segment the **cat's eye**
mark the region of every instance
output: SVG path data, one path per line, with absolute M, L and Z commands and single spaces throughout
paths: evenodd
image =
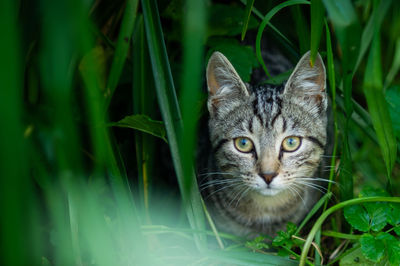
M 290 136 L 288 137 L 287 137 L 283 140 L 282 145 L 283 151 L 290 152 L 296 151 L 300 146 L 301 144 L 301 138 L 296 136 Z
M 244 137 L 238 137 L 240 138 L 235 138 L 234 141 L 235 148 L 239 151 L 244 153 L 248 153 L 252 151 L 254 146 L 252 141 L 248 138 Z

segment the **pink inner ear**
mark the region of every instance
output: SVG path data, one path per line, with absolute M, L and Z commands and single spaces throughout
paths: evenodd
M 208 70 L 207 76 L 208 80 L 208 87 L 210 94 L 215 95 L 216 91 L 218 90 L 220 86 L 216 79 L 214 70 L 214 66 L 210 66 Z

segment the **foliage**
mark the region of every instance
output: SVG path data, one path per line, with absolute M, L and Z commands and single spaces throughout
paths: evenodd
M 342 1 L 316 0 L 263 1 L 133 0 L 58 0 L 5 0 L 0 3 L 1 56 L 0 67 L 0 112 L 3 124 L 0 134 L 0 208 L 2 212 L 0 223 L 0 265 L 7 265 L 211 265 L 296 265 L 313 264 L 370 265 L 400 265 L 400 173 L 398 153 L 400 137 L 400 79 L 398 74 L 400 67 L 400 2 L 387 0 Z M 205 108 L 204 68 L 212 51 L 221 51 L 227 56 L 245 82 L 254 82 L 253 77 L 262 74 L 270 74 L 262 56 L 264 49 L 277 49 L 294 65 L 305 51 L 310 50 L 313 58 L 319 51 L 326 65 L 333 118 L 334 154 L 324 159 L 325 171 L 331 182 L 321 189 L 325 194 L 299 225 L 290 224 L 275 236 L 259 236 L 251 240 L 218 231 L 204 205 L 196 183 L 195 158 L 196 142 Z M 290 74 L 291 70 L 261 81 L 280 85 Z
M 385 259 L 389 261 L 391 265 L 396 265 L 400 263 L 400 239 L 388 233 L 393 230 L 397 231 L 400 226 L 400 204 L 381 202 L 377 202 L 375 203 L 365 203 L 361 205 L 357 205 L 349 206 L 344 209 L 344 216 L 353 228 L 359 231 L 364 232 L 359 239 L 359 242 L 361 246 L 362 254 L 368 259 L 374 262 L 378 262 Z M 372 189 L 367 187 L 362 190 L 360 194 L 360 198 L 364 197 L 379 196 L 390 196 L 385 190 Z M 382 231 L 388 224 L 392 227 L 385 231 Z

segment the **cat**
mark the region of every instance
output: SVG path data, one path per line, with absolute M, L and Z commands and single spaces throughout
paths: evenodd
M 328 114 L 327 116 L 328 102 L 326 91 L 326 74 L 324 64 L 318 53 L 313 66 L 310 65 L 310 52 L 305 53 L 294 69 L 287 82 L 279 86 L 266 85 L 252 86 L 243 82 L 228 59 L 221 52 L 214 52 L 209 60 L 206 72 L 208 95 L 207 105 L 209 114 L 208 126 L 211 148 L 208 157 L 206 177 L 198 178 L 203 197 L 217 226 L 221 230 L 241 236 L 252 237 L 262 234 L 273 236 L 280 230 L 284 230 L 288 222 L 299 223 L 309 211 L 320 196 L 321 162 L 326 151 Z

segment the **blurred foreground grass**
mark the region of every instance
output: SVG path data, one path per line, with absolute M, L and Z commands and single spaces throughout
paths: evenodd
M 306 50 L 319 51 L 323 55 L 327 68 L 335 121 L 336 156 L 332 158 L 330 177 L 339 184 L 328 189 L 335 197 L 326 196 L 319 206 L 325 211 L 329 206 L 354 198 L 365 185 L 387 190 L 393 196 L 398 196 L 400 191 L 398 156 L 400 93 L 400 79 L 398 73 L 400 66 L 400 4 L 396 1 L 256 1 L 240 2 L 183 0 L 165 1 L 146 0 L 108 1 L 49 0 L 31 1 L 3 0 L 0 5 L 0 53 L 0 112 L 3 123 L 0 130 L 0 248 L 2 265 L 129 265 L 250 264 L 297 265 L 301 249 L 296 250 L 285 257 L 266 252 L 263 245 L 216 231 L 204 208 L 196 182 L 193 156 L 196 145 L 197 122 L 204 111 L 204 66 L 211 51 L 218 50 L 227 55 L 245 81 L 249 81 L 253 70 L 264 63 L 256 57 L 264 43 L 255 44 L 264 40 L 277 47 L 294 63 Z M 320 247 L 325 260 L 335 252 L 330 261 L 339 260 L 351 246 L 336 233 L 322 238 L 318 223 L 312 230 L 316 235 L 314 242 Z M 323 228 L 349 234 L 349 227 L 338 211 L 323 223 Z M 318 213 L 297 236 L 305 239 L 316 218 L 324 216 Z M 306 261 L 318 264 L 321 258 L 317 255 Z M 240 43 L 240 34 L 247 37 Z M 276 82 L 280 77 L 267 81 Z

